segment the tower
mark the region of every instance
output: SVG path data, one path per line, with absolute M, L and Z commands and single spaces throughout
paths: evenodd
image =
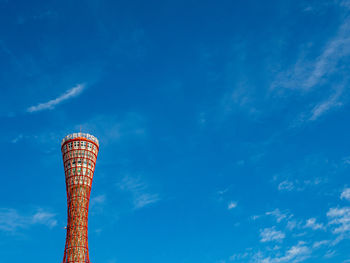
M 62 140 L 61 147 L 65 172 L 67 196 L 67 208 L 68 214 L 66 240 L 63 261 L 63 263 L 89 263 L 88 242 L 88 215 L 89 201 L 92 182 L 99 146 L 97 138 L 89 134 L 80 132 L 68 135 Z

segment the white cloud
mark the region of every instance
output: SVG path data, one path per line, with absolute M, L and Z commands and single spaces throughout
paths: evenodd
M 308 88 L 312 87 L 319 83 L 323 77 L 336 69 L 336 65 L 343 56 L 348 55 L 350 50 L 346 47 L 350 44 L 350 39 L 347 35 L 347 33 L 343 30 L 347 30 L 349 25 L 349 21 L 346 21 L 342 26 L 337 36 L 331 41 L 328 44 L 321 55 L 318 57 L 313 66 L 311 73 L 306 80 L 304 84 L 305 87 Z
M 227 193 L 229 191 L 230 187 L 230 186 L 222 190 L 218 190 L 217 193 L 219 195 L 223 195 Z
M 282 212 L 278 209 L 265 213 L 265 215 L 274 216 L 279 227 L 286 227 L 281 231 L 277 230 L 275 226 L 268 228 L 260 229 L 260 242 L 266 243 L 264 249 L 249 253 L 250 262 L 263 263 L 281 263 L 300 262 L 308 259 L 316 249 L 323 254 L 323 258 L 328 258 L 333 257 L 338 253 L 335 246 L 344 239 L 350 239 L 350 207 L 337 207 L 328 209 L 327 216 L 328 220 L 327 224 L 318 222 L 316 218 L 312 217 L 306 220 L 301 220 L 295 219 L 293 215 L 289 212 Z M 285 240 L 290 241 L 291 238 L 299 238 L 302 236 L 308 237 L 311 243 L 309 246 L 304 242 L 300 242 L 283 253 L 284 247 L 281 242 Z M 344 199 L 348 200 L 349 192 L 349 188 L 345 188 L 340 195 L 340 199 Z M 322 236 L 329 235 L 328 239 L 319 239 L 319 235 L 310 230 L 323 230 Z M 239 254 L 235 254 L 231 259 L 239 260 Z M 306 182 L 312 184 L 319 184 L 319 180 Z M 271 246 L 274 242 L 280 242 L 278 247 Z M 290 231 L 288 236 L 288 240 L 285 231 Z M 254 220 L 261 216 L 251 217 Z M 288 242 L 283 242 L 285 244 Z
M 233 201 L 232 201 L 228 204 L 228 208 L 227 206 L 228 210 L 230 210 L 237 207 L 237 202 Z
M 285 238 L 285 234 L 282 232 L 275 229 L 275 227 L 270 227 L 272 228 L 266 228 L 262 230 L 260 230 L 260 234 L 261 240 L 259 241 L 264 242 L 277 241 L 281 241 Z
M 328 217 L 330 221 L 329 222 L 330 225 L 334 225 L 333 232 L 335 234 L 345 234 L 350 232 L 350 207 L 343 207 L 341 208 L 330 208 L 328 212 L 327 213 L 327 217 Z
M 320 240 L 322 241 L 318 241 L 314 242 L 312 247 L 314 248 L 318 248 L 329 244 L 331 242 L 328 240 Z
M 22 228 L 27 227 L 30 222 L 27 217 L 24 217 L 20 215 L 19 214 L 15 209 L 1 209 L 0 212 L 0 230 L 8 232 L 13 232 L 19 228 Z
M 10 209 L 4 208 L 0 210 L 0 230 L 7 232 L 15 232 L 21 229 L 27 228 L 33 225 L 39 224 L 47 226 L 51 228 L 57 225 L 57 221 L 55 218 L 56 215 L 42 209 L 37 210 L 36 212 L 28 215 L 21 214 L 16 209 Z
M 230 261 L 244 260 L 245 259 L 249 256 L 249 253 L 247 252 L 240 254 L 235 254 L 230 257 Z
M 287 222 L 286 228 L 291 231 L 291 230 L 295 229 L 298 225 L 297 221 L 295 220 L 291 220 Z
M 47 211 L 39 210 L 31 217 L 32 221 L 32 224 L 41 224 L 45 225 L 49 227 L 53 227 L 57 225 L 57 221 L 55 218 L 56 215 Z
M 335 93 L 324 101 L 318 104 L 312 109 L 310 118 L 308 119 L 312 121 L 313 121 L 317 119 L 327 111 L 333 108 L 337 107 L 341 107 L 343 105 L 340 101 L 339 103 L 339 98 L 342 94 L 343 90 L 343 88 L 338 88 Z
M 340 60 L 345 56 L 350 55 L 350 37 L 348 33 L 350 25 L 350 19 L 346 19 L 340 27 L 335 37 L 330 40 L 317 58 L 312 61 L 307 61 L 302 56 L 296 63 L 293 68 L 286 72 L 281 73 L 272 87 L 280 87 L 297 89 L 308 90 L 318 84 L 328 75 L 335 71 Z
M 81 84 L 79 84 L 74 87 L 66 91 L 65 93 L 58 97 L 54 99 L 47 102 L 38 104 L 39 105 L 29 107 L 27 110 L 27 112 L 33 113 L 34 112 L 42 111 L 43 110 L 54 109 L 55 107 L 56 106 L 64 101 L 77 96 L 82 92 L 85 87 L 85 85 Z
M 307 180 L 291 180 L 287 179 L 283 181 L 278 184 L 278 190 L 282 192 L 291 191 L 302 191 L 306 189 L 307 187 L 311 187 L 316 186 L 322 183 L 326 182 L 326 178 L 322 178 L 316 177 L 315 178 L 311 178 Z
M 90 205 L 91 207 L 98 204 L 102 204 L 106 201 L 106 197 L 103 193 L 102 195 L 100 195 L 93 197 L 90 201 Z
M 350 201 L 350 188 L 346 188 L 346 190 L 345 188 L 341 194 L 340 198 L 342 199 L 346 199 L 346 200 Z
M 350 26 L 350 18 L 346 18 L 341 24 L 337 32 L 324 46 L 317 57 L 313 59 L 307 59 L 309 49 L 304 49 L 299 58 L 293 66 L 287 70 L 281 72 L 271 86 L 273 90 L 279 93 L 283 93 L 283 88 L 303 91 L 304 94 L 312 90 L 321 85 L 330 84 L 331 89 L 322 94 L 328 94 L 327 97 L 313 103 L 313 106 L 308 109 L 304 112 L 292 123 L 291 127 L 297 127 L 307 121 L 315 121 L 326 113 L 333 109 L 343 106 L 342 98 L 344 98 L 344 93 L 348 84 L 348 78 L 347 73 L 342 67 L 341 60 L 350 55 L 350 36 L 349 32 Z M 332 78 L 333 80 L 335 75 L 341 81 L 335 84 L 328 81 Z M 309 48 L 314 51 L 314 45 L 310 44 Z
M 286 180 L 282 182 L 278 185 L 278 190 L 283 191 L 292 191 L 294 189 L 294 185 L 293 182 Z
M 330 250 L 332 249 L 328 250 L 324 256 L 324 258 L 331 258 L 335 256 L 336 255 L 336 251 L 334 250 Z
M 299 241 L 297 245 L 293 246 L 288 250 L 285 253 L 285 255 L 278 257 L 269 257 L 265 258 L 258 262 L 265 263 L 282 263 L 286 262 L 291 263 L 296 263 L 301 262 L 305 260 L 309 257 L 310 257 L 311 252 L 312 252 L 310 248 L 306 246 L 304 242 L 300 241 Z
M 305 226 L 306 228 L 310 228 L 314 230 L 323 229 L 324 229 L 324 225 L 321 223 L 316 223 L 316 218 L 311 218 L 307 220 Z
M 262 217 L 262 215 L 254 215 L 249 218 L 254 221 Z
M 284 250 L 281 246 L 276 245 L 268 248 L 265 252 L 260 250 L 254 252 L 251 248 L 247 249 L 245 253 L 238 253 L 233 255 L 228 259 L 231 261 L 257 263 L 296 263 L 304 261 L 310 257 L 314 249 L 308 246 L 307 246 L 305 242 L 299 241 L 297 244 Z
M 148 188 L 150 187 L 144 182 L 142 182 L 140 178 L 134 178 L 130 176 L 125 176 L 122 180 L 122 181 L 119 185 L 120 189 L 126 191 L 130 192 L 133 198 L 133 201 L 134 209 L 137 209 L 142 208 L 150 204 L 158 202 L 160 199 L 159 194 L 155 193 L 150 193 Z
M 278 223 L 279 223 L 283 220 L 289 218 L 290 218 L 294 215 L 291 215 L 285 212 L 286 213 L 282 213 L 278 208 L 272 211 L 268 212 L 267 212 L 264 214 L 269 215 L 274 216 L 277 222 Z
M 134 201 L 134 205 L 135 209 L 141 208 L 153 203 L 158 202 L 160 199 L 158 194 L 142 193 L 143 194 L 138 193 L 135 197 Z
M 225 115 L 229 115 L 236 110 L 243 109 L 250 115 L 255 115 L 259 113 L 257 109 L 255 108 L 254 103 L 253 93 L 254 93 L 247 83 L 243 82 L 239 83 L 238 83 L 237 87 L 232 91 L 225 94 L 222 100 L 221 104 L 221 108 L 224 114 Z

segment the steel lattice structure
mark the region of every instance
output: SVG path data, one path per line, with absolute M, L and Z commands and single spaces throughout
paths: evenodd
M 89 263 L 88 240 L 88 217 L 89 201 L 93 177 L 99 146 L 97 138 L 89 134 L 80 132 L 67 135 L 62 141 L 61 148 L 65 172 L 67 197 L 68 218 L 66 240 L 63 261 L 63 263 Z

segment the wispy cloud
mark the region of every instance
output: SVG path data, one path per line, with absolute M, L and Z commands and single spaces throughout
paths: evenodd
M 230 257 L 230 261 L 240 261 L 246 259 L 250 256 L 248 252 L 244 252 L 246 253 L 239 253 L 235 254 Z
M 18 212 L 17 210 L 13 209 L 2 208 L 0 211 L 0 230 L 7 232 L 11 232 L 14 233 L 20 229 L 24 229 L 36 224 L 44 225 L 51 228 L 57 225 L 57 220 L 55 219 L 56 215 L 50 212 L 40 209 L 35 212 L 28 215 L 23 214 Z
M 343 207 L 341 208 L 330 208 L 328 212 L 327 213 L 327 217 L 330 219 L 329 224 L 335 226 L 332 230 L 334 234 L 349 234 L 350 232 L 350 207 Z
M 101 204 L 103 204 L 106 200 L 106 196 L 103 194 L 92 198 L 90 202 L 90 205 Z
M 323 229 L 324 229 L 324 225 L 322 223 L 318 223 L 316 222 L 316 218 L 311 218 L 307 220 L 305 226 L 306 228 L 310 228 L 314 230 Z
M 303 170 L 301 169 L 296 169 L 295 171 L 291 170 L 287 171 L 288 172 L 283 172 L 279 175 L 276 175 L 273 180 L 273 182 L 278 182 L 277 189 L 281 192 L 302 191 L 312 187 L 315 187 L 326 182 L 327 182 L 327 178 L 315 177 L 313 178 L 304 176 L 304 178 L 301 176 L 304 171 L 299 172 L 299 170 Z M 297 179 L 293 179 L 293 177 L 297 177 L 293 174 L 297 174 L 298 173 L 299 178 Z M 278 184 L 279 178 L 280 176 L 282 180 Z M 310 161 L 308 164 L 310 165 Z M 287 176 L 287 179 L 283 179 L 286 178 Z
M 308 49 L 304 50 L 295 64 L 285 71 L 280 72 L 271 86 L 272 90 L 282 94 L 284 89 L 299 90 L 303 92 L 303 94 L 308 93 L 321 87 L 327 87 L 328 90 L 322 94 L 329 94 L 324 98 L 310 104 L 307 110 L 300 114 L 298 118 L 291 125 L 292 128 L 297 127 L 306 122 L 316 120 L 331 110 L 344 106 L 344 94 L 347 90 L 349 80 L 347 72 L 342 66 L 342 60 L 346 57 L 350 57 L 350 17 L 342 22 L 334 36 L 329 39 L 319 53 L 319 56 L 311 59 L 307 58 Z M 335 77 L 342 81 L 338 82 L 334 81 Z M 319 96 L 311 96 L 314 100 Z M 312 45 L 313 50 L 316 48 Z
M 262 230 L 260 230 L 260 234 L 261 240 L 259 241 L 264 242 L 277 241 L 281 241 L 285 238 L 285 234 L 282 232 L 275 229 L 275 227 L 270 227 L 272 228 L 265 228 Z
M 277 223 L 280 223 L 282 220 L 292 218 L 290 217 L 294 216 L 286 212 L 281 212 L 277 207 L 277 209 L 264 213 L 267 215 L 275 217 Z
M 272 86 L 274 88 L 284 88 L 301 89 L 307 91 L 318 84 L 328 76 L 336 71 L 338 63 L 344 56 L 348 56 L 350 53 L 350 36 L 349 32 L 350 24 L 350 19 L 346 19 L 341 25 L 337 33 L 325 46 L 318 57 L 314 60 L 307 60 L 302 56 L 290 70 L 280 73 Z
M 281 263 L 285 262 L 292 263 L 296 263 L 301 262 L 307 259 L 310 255 L 312 251 L 309 247 L 305 245 L 305 242 L 299 241 L 297 245 L 293 246 L 289 249 L 287 250 L 283 256 L 271 257 L 264 258 L 260 261 L 258 262 L 267 263 Z
M 244 110 L 244 112 L 251 116 L 257 115 L 259 112 L 255 105 L 256 101 L 255 96 L 255 92 L 246 82 L 240 82 L 234 90 L 229 92 L 225 94 L 221 102 L 221 109 L 224 115 L 229 115 L 236 111 Z
M 102 213 L 104 212 L 104 206 L 106 202 L 106 198 L 107 199 L 105 194 L 101 194 L 96 196 L 95 196 L 91 198 L 90 203 L 91 214 L 93 215 L 97 213 L 101 214 Z M 102 230 L 100 229 L 101 230 L 97 230 L 97 232 Z
M 350 201 L 350 188 L 345 188 L 342 192 L 340 198 L 343 199 Z
M 15 209 L 1 209 L 0 212 L 0 230 L 8 232 L 13 232 L 19 228 L 23 228 L 28 226 L 29 222 L 28 218 L 20 215 L 19 214 Z
M 331 242 L 328 240 L 322 240 L 320 241 L 315 241 L 312 246 L 314 248 L 319 248 L 323 246 L 327 245 Z
M 340 107 L 344 104 L 343 103 L 339 101 L 339 99 L 343 92 L 343 87 L 338 87 L 333 95 L 332 95 L 324 101 L 321 102 L 314 107 L 311 111 L 311 115 L 309 119 L 309 120 L 313 121 L 316 120 L 322 115 L 331 109 L 338 107 Z
M 132 196 L 134 209 L 139 209 L 154 203 L 159 202 L 160 198 L 159 194 L 155 193 L 151 193 L 149 190 L 149 186 L 139 178 L 134 178 L 130 176 L 125 176 L 119 185 L 120 190 L 128 191 Z
M 329 258 L 337 255 L 337 244 L 346 239 L 350 239 L 350 207 L 334 207 L 329 209 L 326 215 L 327 219 L 327 223 L 320 222 L 314 217 L 306 219 L 296 219 L 293 214 L 288 211 L 281 212 L 278 208 L 263 215 L 253 217 L 253 220 L 266 216 L 270 216 L 274 217 L 278 225 L 266 228 L 261 228 L 259 231 L 260 242 L 264 245 L 263 249 L 255 250 L 247 250 L 240 254 L 236 254 L 231 257 L 229 261 L 243 261 L 242 255 L 248 259 L 243 262 L 260 263 L 280 263 L 301 262 L 316 254 L 315 252 L 318 251 L 323 254 L 323 258 Z M 344 199 L 348 200 L 350 193 L 350 188 L 344 188 L 338 199 Z M 298 243 L 290 248 L 283 246 L 294 239 Z M 302 235 L 310 239 L 310 243 L 305 243 L 299 239 Z M 310 181 L 311 185 L 316 182 Z M 261 219 L 259 222 L 264 223 Z
M 53 227 L 57 225 L 57 221 L 55 218 L 56 215 L 46 211 L 40 210 L 35 213 L 35 214 L 31 216 L 31 223 L 34 224 L 41 224 L 45 225 L 49 227 Z
M 230 201 L 227 207 L 229 211 L 230 210 L 233 209 L 237 207 L 237 202 L 233 201 Z
M 251 248 L 247 248 L 245 252 L 241 253 L 237 253 L 231 256 L 229 259 L 230 262 L 238 262 L 261 263 L 296 263 L 304 261 L 310 257 L 313 249 L 308 246 L 304 241 L 298 241 L 296 245 L 289 247 L 284 249 L 280 246 L 275 245 L 274 247 L 270 247 L 268 250 L 264 251 L 259 250 L 257 251 Z M 226 262 L 225 260 L 221 262 Z
M 153 203 L 158 202 L 160 199 L 158 194 L 144 193 L 142 194 L 138 194 L 136 197 L 135 195 L 134 204 L 135 209 L 141 208 Z
M 293 182 L 292 182 L 288 180 L 286 180 L 282 181 L 280 184 L 279 182 L 278 189 L 280 191 L 291 191 L 293 190 L 295 186 L 294 186 Z
M 83 84 L 79 84 L 74 87 L 66 91 L 65 93 L 58 97 L 54 99 L 47 102 L 38 104 L 39 105 L 29 107 L 26 111 L 31 113 L 40 111 L 45 110 L 53 109 L 59 104 L 69 99 L 77 96 L 81 94 L 85 87 L 85 85 Z

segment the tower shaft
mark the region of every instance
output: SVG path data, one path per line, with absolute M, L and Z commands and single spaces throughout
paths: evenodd
M 89 263 L 88 238 L 88 217 L 89 201 L 94 171 L 99 147 L 97 139 L 91 135 L 83 133 L 75 133 L 65 137 L 62 142 L 62 152 L 65 171 L 67 196 L 67 215 L 68 213 L 66 241 L 64 253 L 63 263 Z

